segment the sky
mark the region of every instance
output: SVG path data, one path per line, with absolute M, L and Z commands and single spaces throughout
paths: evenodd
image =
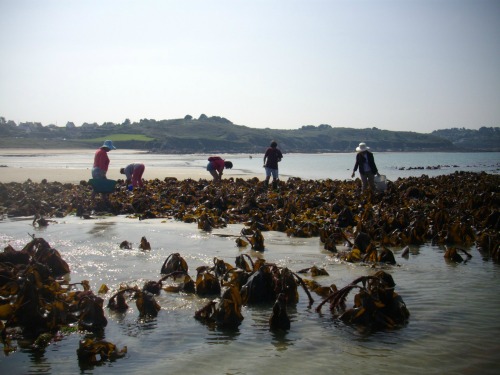
M 190 115 L 197 119 L 200 115 L 224 117 L 236 124 L 254 128 L 295 129 L 305 125 L 359 128 L 377 127 L 381 129 L 429 133 L 436 129 L 500 127 L 500 0 L 122 0 L 0 0 L 0 117 L 17 122 L 38 122 L 57 125 L 112 122 L 177 119 Z

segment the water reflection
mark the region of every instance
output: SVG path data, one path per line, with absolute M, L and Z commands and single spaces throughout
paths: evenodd
M 99 222 L 95 223 L 93 227 L 92 226 L 88 232 L 88 234 L 93 235 L 95 238 L 104 237 L 108 238 L 109 236 L 113 236 L 116 231 L 116 222 L 111 221 L 109 222 Z
M 278 330 L 276 331 L 271 331 L 271 335 L 272 339 L 271 342 L 275 347 L 277 351 L 286 351 L 289 347 L 294 345 L 294 340 L 288 337 L 288 331 Z
M 146 334 L 150 331 L 154 331 L 158 326 L 158 322 L 157 318 L 151 317 L 137 317 L 138 312 L 134 309 L 129 309 L 129 311 L 122 313 L 109 311 L 109 315 L 121 332 L 130 337 L 138 337 L 144 334 Z
M 37 236 L 39 237 L 45 232 L 46 232 L 47 227 L 45 226 L 33 226 L 33 230 L 38 233 Z
M 51 369 L 51 365 L 47 358 L 45 356 L 45 350 L 35 350 L 30 353 L 29 357 L 31 362 L 30 368 L 30 372 L 45 373 L 50 373 Z
M 206 338 L 207 344 L 228 344 L 231 342 L 236 340 L 241 334 L 239 329 L 235 329 L 231 330 L 227 329 L 226 330 L 222 329 L 218 329 L 210 329 L 208 336 Z
M 275 347 L 277 351 L 283 351 L 287 350 L 290 346 L 294 345 L 295 339 L 293 335 L 294 325 L 298 322 L 299 318 L 296 306 L 287 306 L 287 314 L 290 320 L 291 324 L 290 330 L 273 330 L 269 329 L 271 336 L 271 342 Z
M 128 313 L 127 311 L 124 312 L 114 311 L 108 308 L 106 311 L 108 315 L 109 319 L 113 320 L 114 321 L 119 325 L 123 324 L 125 325 L 127 323 L 126 320 Z
M 146 331 L 150 331 L 156 329 L 158 325 L 157 319 L 152 317 L 147 317 L 143 318 L 138 318 L 137 321 L 137 326 L 139 330 L 144 332 Z

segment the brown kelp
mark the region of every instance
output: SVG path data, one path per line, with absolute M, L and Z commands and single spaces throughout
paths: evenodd
M 210 302 L 195 313 L 195 318 L 206 324 L 220 328 L 236 328 L 240 325 L 244 318 L 241 313 L 242 302 L 238 287 L 229 284 L 223 288 L 220 299 L 219 297 Z
M 127 352 L 127 346 L 119 350 L 113 343 L 103 340 L 96 340 L 89 338 L 80 341 L 79 346 L 77 350 L 77 355 L 80 362 L 86 365 L 94 365 L 110 360 L 115 360 L 124 357 Z
M 387 272 L 379 271 L 373 275 L 359 278 L 340 290 L 334 285 L 323 287 L 315 281 L 303 279 L 287 267 L 280 267 L 261 258 L 253 260 L 248 254 L 238 255 L 233 265 L 215 256 L 211 265 L 199 266 L 196 270 L 196 282 L 189 276 L 187 263 L 179 253 L 173 253 L 167 257 L 156 280 L 145 281 L 142 287 L 135 285 L 119 285 L 117 290 L 110 296 L 104 310 L 104 299 L 91 290 L 89 280 L 71 284 L 61 278 L 69 273 L 70 269 L 57 250 L 52 248 L 43 238 L 33 238 L 20 252 L 8 245 L 0 256 L 0 330 L 5 353 L 16 349 L 12 342 L 21 338 L 31 340 L 33 349 L 45 347 L 52 341 L 59 340 L 63 330 L 73 327 L 86 334 L 77 351 L 79 361 L 87 365 L 93 365 L 123 357 L 127 351 L 126 347 L 120 350 L 112 342 L 101 340 L 107 324 L 106 311 L 121 315 L 129 309 L 129 301 L 134 299 L 139 319 L 155 319 L 162 309 L 155 297 L 164 292 L 182 292 L 197 295 L 200 301 L 207 296 L 214 296 L 211 300 L 195 312 L 194 317 L 208 326 L 224 329 L 237 329 L 243 320 L 242 307 L 251 308 L 255 305 L 269 309 L 269 326 L 271 330 L 286 331 L 292 329 L 292 322 L 287 313 L 287 308 L 298 304 L 300 286 L 309 300 L 308 309 L 315 303 L 309 291 L 317 293 L 325 298 L 317 308 L 328 302 L 333 315 L 348 324 L 352 324 L 374 329 L 390 329 L 403 326 L 410 316 L 401 297 L 394 292 L 395 282 Z M 312 278 L 329 276 L 326 270 L 313 266 L 298 271 L 309 274 Z M 347 308 L 346 303 L 347 296 L 352 289 L 358 291 L 352 308 Z M 103 284 L 98 293 L 108 293 L 110 288 Z M 180 281 L 175 285 L 165 285 L 169 280 Z M 367 240 L 366 252 L 373 242 Z M 365 247 L 358 241 L 360 247 Z
M 246 225 L 242 234 L 256 251 L 265 249 L 258 233 L 269 230 L 280 231 L 296 237 L 319 237 L 327 249 L 335 253 L 337 245 L 344 241 L 343 235 L 353 236 L 357 233 L 364 232 L 377 243 L 386 247 L 416 245 L 431 242 L 438 245 L 468 246 L 476 245 L 496 259 L 500 226 L 500 176 L 483 173 L 457 172 L 447 175 L 400 178 L 390 183 L 386 191 L 378 194 L 361 194 L 355 181 L 289 179 L 281 182 L 278 190 L 269 191 L 256 179 L 224 179 L 216 186 L 207 180 L 179 180 L 170 178 L 145 181 L 145 187 L 130 196 L 122 180 L 108 200 L 92 199 L 92 190 L 85 180 L 79 184 L 41 183 L 32 182 L 0 184 L 0 214 L 12 216 L 30 216 L 40 218 L 55 218 L 73 213 L 85 218 L 104 212 L 111 214 L 122 214 L 137 218 L 168 218 L 196 223 L 203 231 L 223 227 L 228 224 L 242 223 Z M 239 238 L 239 246 L 244 246 L 246 241 Z
M 94 334 L 100 334 L 108 324 L 103 308 L 104 300 L 93 293 L 87 281 L 69 284 L 63 277 L 70 273 L 69 266 L 57 250 L 53 248 L 42 238 L 33 238 L 22 250 L 17 251 L 9 244 L 0 255 L 0 321 L 1 337 L 5 352 L 16 350 L 12 342 L 21 338 L 32 342 L 31 347 L 35 349 L 46 346 L 52 341 L 59 340 L 62 331 L 72 327 L 76 329 Z
M 289 330 L 291 326 L 290 319 L 288 315 L 286 306 L 287 306 L 285 293 L 280 293 L 277 298 L 273 307 L 271 316 L 269 320 L 270 330 Z
M 363 276 L 353 281 L 348 285 L 332 293 L 321 302 L 316 309 L 319 313 L 322 307 L 325 303 L 330 302 L 330 310 L 335 317 L 345 323 L 355 325 L 367 329 L 391 329 L 400 327 L 407 323 L 409 318 L 410 314 L 402 298 L 394 291 L 395 283 L 391 275 L 383 271 L 379 271 L 372 276 Z M 351 291 L 358 291 L 354 298 L 354 302 L 352 307 L 347 307 L 346 300 Z

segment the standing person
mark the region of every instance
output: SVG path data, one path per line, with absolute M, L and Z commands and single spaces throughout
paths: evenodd
M 92 178 L 97 179 L 107 179 L 106 175 L 107 173 L 110 160 L 107 154 L 110 150 L 114 150 L 117 148 L 113 144 L 111 140 L 106 140 L 102 146 L 95 152 L 94 161 L 92 171 Z
M 125 174 L 126 178 L 126 183 L 128 186 L 131 182 L 133 187 L 143 187 L 142 176 L 145 169 L 145 165 L 141 163 L 132 163 L 123 168 L 119 169 L 121 174 Z
M 277 142 L 273 140 L 270 145 L 270 146 L 266 151 L 264 157 L 264 166 L 266 173 L 265 184 L 266 188 L 269 184 L 271 174 L 273 178 L 273 188 L 277 188 L 279 178 L 278 167 L 278 163 L 282 160 L 283 156 L 281 151 L 277 147 Z
M 356 156 L 356 160 L 353 171 L 351 177 L 354 178 L 356 170 L 359 168 L 359 171 L 362 183 L 362 190 L 365 191 L 369 185 L 373 192 L 375 189 L 374 176 L 379 175 L 378 170 L 375 163 L 373 154 L 369 150 L 371 149 L 364 143 L 360 143 L 356 150 L 357 154 Z
M 207 169 L 213 177 L 214 181 L 221 181 L 221 180 L 223 173 L 224 168 L 231 169 L 233 166 L 232 162 L 228 161 L 226 161 L 218 156 L 213 156 L 208 158 L 209 163 L 207 165 Z

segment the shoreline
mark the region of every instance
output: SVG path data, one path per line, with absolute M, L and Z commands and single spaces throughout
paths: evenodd
M 32 168 L 0 167 L 0 183 L 22 183 L 28 180 L 38 183 L 45 179 L 49 182 L 71 183 L 78 184 L 82 181 L 88 181 L 91 177 L 91 169 L 59 168 Z M 151 180 L 157 179 L 162 180 L 168 177 L 173 177 L 179 180 L 193 179 L 194 180 L 204 179 L 211 180 L 211 175 L 203 169 L 166 167 L 167 168 L 148 168 L 147 166 L 142 179 Z M 227 170 L 223 175 L 223 179 L 236 178 L 250 179 L 254 177 L 262 179 L 264 175 L 256 175 L 234 170 Z M 115 180 L 124 179 L 125 176 L 114 170 L 109 170 L 107 178 Z
M 0 183 L 23 183 L 29 180 L 36 182 L 45 181 L 78 184 L 91 178 L 91 168 L 95 150 L 83 149 L 74 149 L 70 151 L 64 149 L 16 148 L 0 149 Z M 146 166 L 143 178 L 148 181 L 157 180 L 162 181 L 166 178 L 175 178 L 179 180 L 212 180 L 211 175 L 205 170 L 207 154 L 171 155 L 163 156 L 138 150 L 118 149 L 110 154 L 111 163 L 108 172 L 108 179 L 121 180 L 126 176 L 119 173 L 119 168 L 134 162 L 142 161 Z M 480 158 L 472 162 L 461 159 L 461 164 L 455 162 L 455 158 L 442 160 L 442 156 L 436 156 L 443 162 L 439 165 L 429 164 L 434 161 L 426 159 L 419 163 L 407 154 L 395 155 L 377 154 L 377 165 L 388 180 L 393 181 L 403 177 L 427 175 L 432 176 L 449 174 L 461 170 L 468 172 L 481 170 L 487 173 L 496 174 L 500 172 L 498 162 L 490 157 Z M 321 158 L 309 155 L 289 155 L 280 169 L 280 180 L 285 181 L 295 177 L 306 180 L 351 180 L 352 160 L 351 153 L 334 155 L 328 154 Z M 220 154 L 223 158 L 233 161 L 234 168 L 224 171 L 223 179 L 241 179 L 246 180 L 256 178 L 260 181 L 265 180 L 265 173 L 261 161 L 262 155 L 232 154 Z M 311 165 L 304 162 L 308 156 L 313 160 Z M 313 171 L 318 162 L 319 171 Z
M 62 167 L 64 168 L 46 167 L 25 167 L 9 166 L 9 157 L 31 158 L 46 154 L 64 155 L 68 154 L 68 150 L 64 149 L 43 149 L 5 148 L 0 150 L 0 183 L 22 183 L 28 180 L 38 183 L 45 179 L 48 182 L 54 182 L 78 184 L 82 181 L 87 181 L 91 178 L 91 167 L 82 168 Z M 179 180 L 193 179 L 195 180 L 204 179 L 211 180 L 212 176 L 203 168 L 197 168 L 182 166 L 152 167 L 147 165 L 143 177 L 146 180 L 153 180 L 157 179 L 162 180 L 173 177 Z M 250 179 L 254 177 L 263 178 L 263 174 L 255 174 L 236 169 L 224 171 L 223 179 L 234 178 Z M 125 175 L 119 173 L 116 167 L 108 170 L 107 178 L 115 180 L 124 179 Z M 88 154 L 89 161 L 91 165 L 95 150 L 91 149 L 76 149 L 71 151 L 74 154 Z M 123 153 L 139 156 L 147 152 L 140 150 L 121 149 L 112 152 L 120 154 Z M 109 158 L 112 159 L 112 153 Z

